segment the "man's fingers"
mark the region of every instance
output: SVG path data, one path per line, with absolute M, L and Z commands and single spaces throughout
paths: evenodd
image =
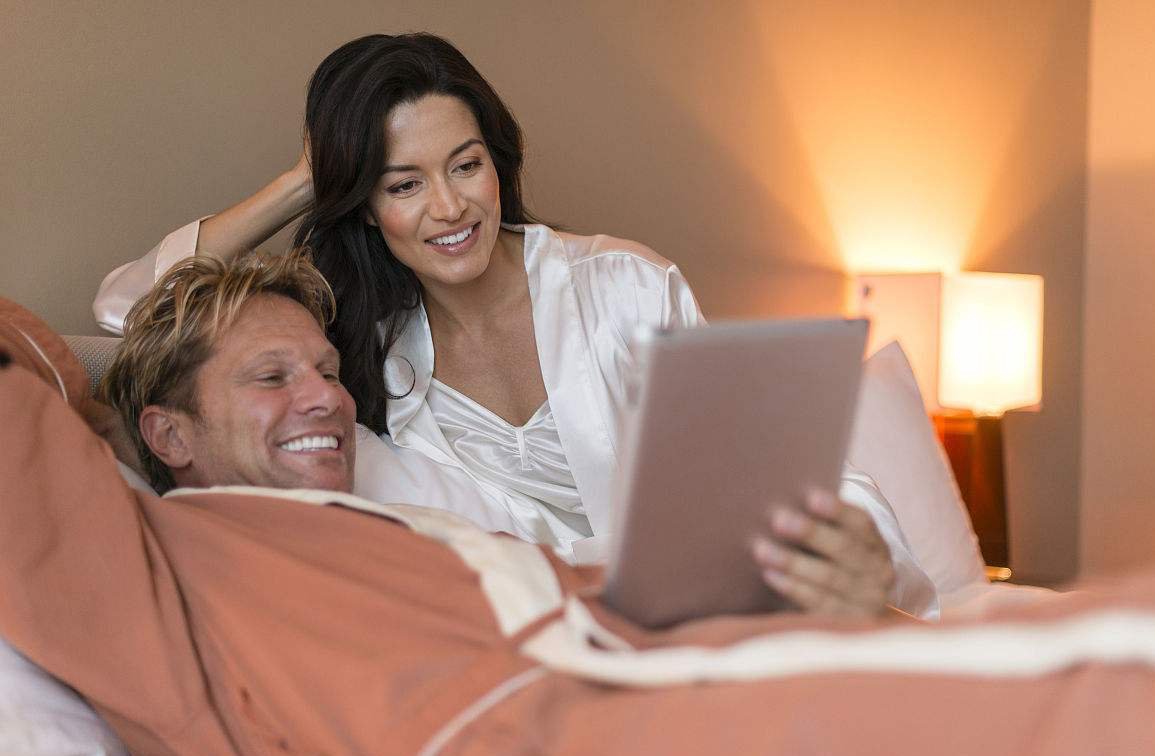
M 804 499 L 806 511 L 818 520 L 828 522 L 853 535 L 857 535 L 869 547 L 885 550 L 885 544 L 878 533 L 873 518 L 863 509 L 844 503 L 829 492 L 813 489 Z
M 877 570 L 864 573 L 849 571 L 842 565 L 825 558 L 808 554 L 784 544 L 759 536 L 753 542 L 752 549 L 756 562 L 763 573 L 779 573 L 812 586 L 819 592 L 827 594 L 839 600 L 872 606 L 885 602 L 893 583 L 893 570 L 888 561 Z
M 805 548 L 821 556 L 846 566 L 856 572 L 868 571 L 877 566 L 881 556 L 866 544 L 859 533 L 845 529 L 838 524 L 815 519 L 804 512 L 791 508 L 782 507 L 773 511 L 770 518 L 772 533 L 779 539 Z
M 829 592 L 847 596 L 853 593 L 857 582 L 854 575 L 841 568 L 830 560 L 806 554 L 798 550 L 766 538 L 759 537 L 754 542 L 753 550 L 755 559 L 763 570 L 783 573 L 819 587 Z
M 805 611 L 826 614 L 875 614 L 883 608 L 896 579 L 888 548 L 869 514 L 834 498 L 828 494 L 813 494 L 806 498 L 804 507 L 779 507 L 771 510 L 769 518 L 773 539 L 763 538 L 754 542 L 754 554 L 766 582 Z
M 833 521 L 837 519 L 843 509 L 843 505 L 834 495 L 827 491 L 819 489 L 812 489 L 802 498 L 807 509 L 814 515 L 822 519 Z
M 839 502 L 840 511 L 836 515 L 834 520 L 819 519 L 804 511 L 788 507 L 779 507 L 771 511 L 770 522 L 773 534 L 779 539 L 796 544 L 826 558 L 846 566 L 854 572 L 869 572 L 890 561 L 889 551 L 867 513 Z
M 877 608 L 868 602 L 850 601 L 839 595 L 826 590 L 819 586 L 795 576 L 775 570 L 767 570 L 763 572 L 764 581 L 804 612 L 832 616 L 873 616 L 877 614 Z

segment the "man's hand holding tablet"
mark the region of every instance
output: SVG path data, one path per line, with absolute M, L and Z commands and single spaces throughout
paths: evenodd
M 886 612 L 888 596 L 896 578 L 887 546 L 867 512 L 839 500 L 828 492 L 815 491 L 805 498 L 805 509 L 786 506 L 771 507 L 767 512 L 768 534 L 753 537 L 751 550 L 767 584 L 804 611 L 831 616 L 877 616 Z

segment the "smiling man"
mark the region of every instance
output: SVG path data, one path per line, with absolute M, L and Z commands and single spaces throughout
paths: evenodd
M 246 299 L 228 300 L 249 287 L 261 285 L 262 268 L 253 268 L 234 290 L 216 289 L 212 304 L 191 309 L 187 301 L 198 289 L 186 286 L 172 296 L 162 291 L 162 306 L 142 306 L 141 315 L 166 317 L 165 307 L 172 306 L 174 329 L 142 329 L 143 338 L 128 340 L 105 385 L 113 403 L 135 416 L 141 452 L 147 460 L 153 483 L 159 487 L 201 487 L 230 484 L 351 491 L 355 459 L 355 403 L 339 381 L 339 356 L 317 325 L 324 293 L 313 281 L 303 280 L 298 291 L 287 294 L 270 291 Z M 113 395 L 124 388 L 144 392 L 136 405 Z M 180 348 L 167 350 L 154 342 L 165 337 L 181 339 Z M 206 319 L 219 309 L 231 310 L 229 319 L 213 323 Z M 211 352 L 200 365 L 190 364 L 205 356 L 204 340 L 211 344 Z M 136 374 L 130 383 L 122 374 L 130 365 Z

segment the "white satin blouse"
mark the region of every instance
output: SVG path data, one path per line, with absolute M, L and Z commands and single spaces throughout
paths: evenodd
M 550 520 L 549 527 L 562 540 L 570 542 L 593 536 L 547 399 L 523 426 L 515 426 L 455 389 L 433 377 L 427 399 L 434 417 L 457 457 L 471 474 L 502 488 L 523 494 L 534 507 L 523 516 Z
M 605 236 L 578 236 L 532 224 L 505 228 L 524 234 L 524 257 L 540 366 L 557 435 L 593 536 L 606 533 L 609 527 L 613 477 L 618 464 L 616 442 L 626 402 L 625 385 L 634 365 L 632 336 L 640 326 L 667 328 L 689 327 L 705 323 L 696 300 L 677 267 L 641 244 Z M 434 349 L 426 312 L 420 305 L 409 315 L 385 362 L 385 377 L 391 394 L 402 398 L 389 401 L 387 417 L 388 432 L 396 446 L 417 450 L 450 467 L 469 468 L 450 442 L 428 400 L 433 383 Z M 501 502 L 523 526 L 519 534 L 540 542 L 557 543 L 568 551 L 574 542 L 574 531 L 541 502 L 526 511 L 523 492 L 506 489 L 512 495 Z M 480 480 L 493 483 L 493 477 L 475 475 Z

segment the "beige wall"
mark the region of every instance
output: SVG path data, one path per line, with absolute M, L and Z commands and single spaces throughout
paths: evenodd
M 34 308 L 64 331 L 92 331 L 87 307 L 103 272 L 140 254 L 176 225 L 237 200 L 296 158 L 304 80 L 322 56 L 340 42 L 373 30 L 429 29 L 449 36 L 485 72 L 521 119 L 529 140 L 529 200 L 543 217 L 579 231 L 601 231 L 642 240 L 681 264 L 711 317 L 834 312 L 842 309 L 846 270 L 955 267 L 1044 274 L 1047 280 L 1045 409 L 1008 422 L 1014 562 L 1026 575 L 1052 579 L 1072 574 L 1076 558 L 1086 83 L 1087 0 L 871 0 L 867 2 L 762 0 L 659 4 L 588 0 L 580 3 L 474 2 L 253 2 L 157 3 L 125 0 L 101 3 L 3 3 L 0 30 L 0 89 L 6 96 L 0 127 L 0 291 Z
M 1155 373 L 1155 96 L 1155 6 L 1145 0 L 1096 0 L 1093 17 L 1090 115 L 1084 372 L 1082 495 L 1082 559 L 1088 573 L 1106 572 L 1155 560 Z

